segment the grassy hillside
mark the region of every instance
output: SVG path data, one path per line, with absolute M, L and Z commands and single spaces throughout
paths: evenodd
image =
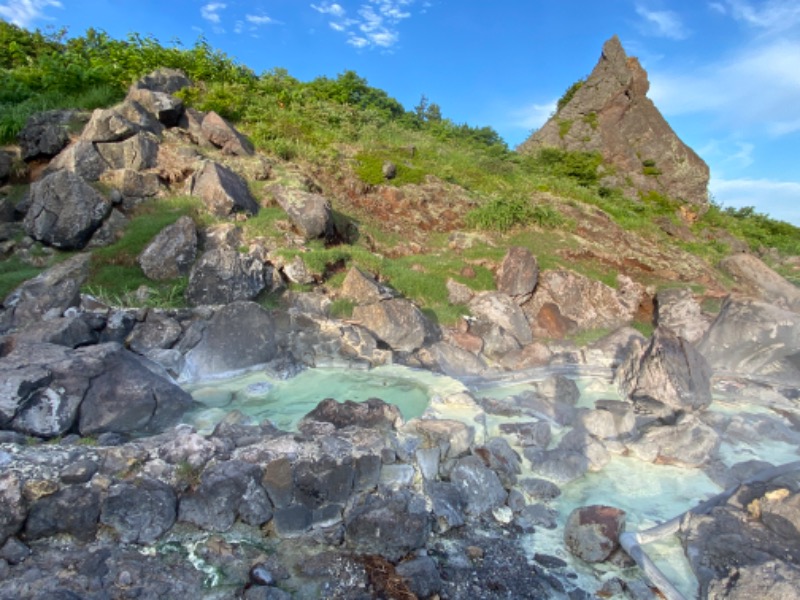
M 797 274 L 784 266 L 783 258 L 800 254 L 800 229 L 747 209 L 723 208 L 714 204 L 703 214 L 683 215 L 677 202 L 654 193 L 631 199 L 599 182 L 603 167 L 600 155 L 546 150 L 532 157 L 515 153 L 491 128 L 455 123 L 442 115 L 439 107 L 423 97 L 418 106 L 409 109 L 353 72 L 301 82 L 279 68 L 258 75 L 200 40 L 190 48 L 161 45 L 156 39 L 133 35 L 118 41 L 97 30 L 69 40 L 63 32 L 47 35 L 0 22 L 0 144 L 13 144 L 26 119 L 37 111 L 53 108 L 91 109 L 120 101 L 132 81 L 159 66 L 182 68 L 196 84 L 180 93 L 186 103 L 201 110 L 215 110 L 248 134 L 258 150 L 275 160 L 275 173 L 312 173 L 341 216 L 358 222 L 359 238 L 337 247 L 309 246 L 302 254 L 305 262 L 334 288 L 341 279 L 332 265 L 358 264 L 376 273 L 406 295 L 420 302 L 442 321 L 453 321 L 464 308 L 448 306 L 444 283 L 450 276 L 480 290 L 493 287 L 490 268 L 511 244 L 529 246 L 545 268 L 565 266 L 613 285 L 626 263 L 612 259 L 623 242 L 633 253 L 638 246 L 660 249 L 665 264 L 694 257 L 710 267 L 740 244 L 766 255 L 776 268 L 797 282 Z M 160 226 L 188 213 L 208 222 L 191 203 L 178 198 L 141 211 L 121 243 L 97 253 L 98 268 L 90 287 L 121 301 L 145 281 L 135 264 L 135 255 Z M 411 244 L 402 231 L 414 222 L 396 223 L 363 209 L 346 190 L 356 181 L 367 192 L 382 184 L 408 190 L 438 181 L 433 201 L 458 202 L 454 209 Z M 16 259 L 0 262 L 0 295 L 31 274 L 32 266 Z M 243 227 L 252 237 L 272 235 L 280 212 L 269 207 Z M 156 290 L 151 302 L 179 305 L 182 282 L 176 281 Z M 648 285 L 674 285 L 667 270 L 642 269 L 639 278 Z M 467 246 L 452 243 L 454 223 L 474 240 Z M 397 177 L 385 182 L 381 170 L 385 160 L 397 164 Z M 682 275 L 677 284 L 693 284 Z

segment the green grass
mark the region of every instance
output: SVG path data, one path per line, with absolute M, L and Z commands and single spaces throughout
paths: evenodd
M 426 175 L 425 170 L 414 165 L 408 149 L 401 150 L 368 152 L 359 153 L 356 157 L 356 172 L 360 179 L 366 183 L 373 185 L 383 184 L 397 186 L 423 183 Z M 396 177 L 387 180 L 383 174 L 383 166 L 385 162 L 392 162 L 396 167 Z
M 0 261 L 0 302 L 4 299 L 23 282 L 36 276 L 45 269 L 34 267 L 25 263 L 15 256 L 8 259 Z

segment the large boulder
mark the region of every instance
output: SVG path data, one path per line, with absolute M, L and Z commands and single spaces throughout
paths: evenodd
M 68 486 L 50 495 L 45 496 L 35 501 L 31 507 L 24 529 L 24 537 L 29 540 L 35 540 L 60 534 L 68 534 L 83 542 L 89 542 L 93 539 L 97 530 L 100 512 L 100 501 L 98 492 L 92 488 L 87 489 L 80 486 Z
M 218 248 L 204 252 L 191 268 L 188 285 L 185 292 L 185 296 L 190 305 L 225 304 L 238 301 L 252 300 L 271 285 L 271 270 L 258 257 L 241 254 L 236 250 L 229 248 Z
M 350 400 L 339 402 L 331 397 L 322 401 L 310 412 L 304 417 L 299 426 L 301 430 L 304 422 L 313 421 L 333 424 L 337 429 L 352 426 L 374 429 L 390 430 L 395 428 L 398 424 L 402 424 L 402 416 L 397 406 L 385 402 L 377 398 L 371 398 L 363 402 L 354 402 Z
M 345 276 L 340 292 L 343 297 L 350 299 L 359 304 L 369 304 L 393 298 L 392 293 L 384 286 L 377 282 L 375 278 L 365 273 L 357 267 L 352 267 Z
M 362 326 L 394 350 L 405 352 L 412 352 L 422 347 L 426 342 L 431 341 L 437 334 L 436 328 L 412 302 L 398 298 L 392 300 L 355 307 L 353 313 L 353 319 L 360 321 Z
M 247 138 L 240 133 L 228 122 L 215 112 L 211 111 L 204 116 L 201 126 L 201 130 L 205 137 L 213 144 L 219 148 L 225 153 L 240 156 L 250 156 L 254 154 L 254 147 Z
M 133 84 L 132 89 L 142 89 L 171 94 L 191 85 L 191 81 L 182 70 L 170 68 L 159 68 L 141 78 Z
M 634 198 L 638 192 L 654 191 L 690 203 L 703 210 L 708 201 L 709 169 L 703 160 L 679 139 L 647 95 L 649 83 L 646 73 L 636 58 L 627 56 L 617 35 L 604 43 L 600 60 L 590 75 L 545 124 L 520 146 L 519 152 L 534 153 L 544 148 L 556 148 L 571 151 L 600 152 L 605 162 L 613 167 L 605 183 L 622 189 Z
M 105 142 L 115 142 L 124 140 L 134 135 L 139 132 L 141 128 L 123 115 L 116 108 L 109 108 L 107 109 L 97 109 L 93 112 L 91 117 L 81 135 L 81 139 L 92 143 Z
M 330 203 L 324 196 L 298 189 L 275 186 L 272 190 L 275 199 L 287 214 L 297 231 L 308 240 L 323 237 L 328 238 L 332 236 L 334 231 L 333 215 Z
M 498 270 L 496 280 L 498 291 L 509 296 L 525 299 L 533 292 L 537 284 L 539 272 L 538 261 L 528 249 L 520 247 L 512 247 L 507 252 Z
M 268 362 L 277 356 L 277 347 L 275 343 L 275 324 L 271 315 L 257 304 L 250 302 L 235 302 L 219 310 L 206 327 L 198 344 L 186 354 L 186 377 L 208 377 L 236 369 L 241 369 Z
M 711 367 L 702 354 L 695 349 L 690 343 L 667 330 L 657 329 L 646 346 L 635 352 L 615 371 L 615 379 L 622 395 L 633 402 L 638 412 L 651 414 L 658 418 L 670 419 L 678 413 L 704 410 L 711 402 Z
M 240 461 L 229 461 L 212 465 L 203 472 L 201 482 L 197 489 L 183 496 L 180 501 L 178 515 L 180 521 L 189 522 L 209 531 L 227 531 L 232 527 L 237 517 L 249 525 L 258 526 L 272 519 L 272 505 L 265 490 L 261 484 L 261 471 L 258 466 Z
M 710 322 L 702 313 L 701 306 L 695 299 L 690 289 L 673 288 L 664 290 L 658 292 L 655 299 L 656 312 L 655 319 L 656 324 L 659 328 L 671 330 L 680 337 L 690 342 L 697 342 L 709 328 Z
M 83 350 L 88 359 L 100 362 L 100 372 L 89 381 L 79 412 L 78 426 L 81 435 L 95 435 L 107 432 L 129 433 L 138 432 L 159 432 L 175 422 L 193 403 L 191 396 L 166 378 L 155 374 L 147 362 L 116 344 L 109 343 L 78 350 Z
M 126 99 L 136 102 L 146 110 L 154 115 L 161 123 L 167 127 L 172 127 L 177 125 L 183 113 L 184 108 L 182 100 L 165 92 L 139 88 L 133 87 L 129 91 Z
M 737 253 L 723 259 L 720 264 L 720 268 L 732 277 L 748 292 L 752 294 L 761 301 L 773 304 L 778 307 L 800 313 L 800 289 L 788 281 L 769 267 L 762 261 L 753 255 L 744 253 Z
M 48 166 L 48 172 L 55 172 L 59 170 L 66 170 L 72 172 L 87 181 L 96 181 L 110 168 L 108 164 L 98 151 L 96 145 L 91 141 L 80 139 L 68 146 L 55 157 Z
M 800 314 L 758 301 L 731 297 L 725 300 L 717 317 L 708 331 L 698 344 L 698 350 L 718 373 L 736 373 L 772 379 L 795 386 L 800 379 Z
M 384 495 L 373 494 L 366 497 L 363 503 L 355 505 L 345 513 L 345 543 L 356 552 L 363 554 L 374 554 L 382 556 L 391 561 L 396 561 L 424 546 L 431 530 L 431 519 L 426 509 L 424 498 L 405 490 Z
M 75 110 L 53 110 L 34 114 L 28 120 L 18 135 L 21 155 L 24 161 L 55 157 L 69 143 L 70 133 L 81 128 L 85 122 L 85 116 Z
M 715 457 L 721 441 L 719 434 L 695 416 L 690 414 L 681 416 L 674 426 L 659 426 L 650 427 L 638 440 L 625 444 L 631 454 L 642 460 L 660 464 L 668 464 L 689 467 L 699 467 L 709 462 Z
M 100 522 L 114 530 L 123 543 L 152 544 L 172 527 L 176 520 L 177 506 L 177 497 L 172 488 L 159 480 L 143 477 L 130 482 L 121 482 L 110 487 L 101 507 Z
M 530 344 L 533 340 L 530 326 L 524 312 L 519 306 L 509 295 L 499 292 L 487 292 L 476 295 L 469 303 L 470 310 L 475 317 L 501 327 L 510 334 L 522 345 Z
M 27 233 L 35 239 L 65 250 L 70 250 L 83 248 L 111 211 L 111 203 L 80 177 L 68 171 L 57 171 L 32 184 L 30 193 L 31 205 L 25 217 L 24 224 Z
M 61 316 L 67 309 L 80 303 L 80 288 L 88 278 L 91 258 L 90 254 L 82 253 L 71 257 L 23 283 L 4 299 L 3 306 L 7 310 L 6 317 L 8 324 L 19 326 L 40 321 L 44 318 Z
M 604 328 L 615 329 L 630 322 L 633 318 L 635 310 L 628 302 L 623 302 L 617 291 L 603 283 L 565 269 L 544 271 L 540 274 L 537 287 L 531 299 L 522 306 L 531 326 L 534 336 L 562 338 L 566 335 L 579 331 Z
M 607 506 L 595 505 L 575 509 L 569 516 L 564 531 L 564 542 L 571 553 L 587 562 L 602 562 L 609 558 L 613 552 L 619 548 L 619 537 L 624 530 L 626 513 L 619 509 Z
M 5 469 L 0 474 L 0 545 L 4 544 L 9 537 L 15 535 L 21 528 L 27 515 L 27 508 L 23 493 L 23 480 L 17 472 Z
M 99 177 L 102 183 L 115 189 L 122 195 L 123 199 L 127 199 L 132 198 L 136 199 L 152 197 L 158 195 L 161 189 L 161 185 L 157 174 L 153 172 L 140 172 L 130 168 L 123 168 L 106 171 Z
M 188 275 L 196 257 L 197 252 L 198 238 L 195 224 L 191 217 L 183 216 L 174 223 L 161 230 L 151 242 L 147 245 L 138 258 L 138 262 L 142 270 L 149 279 L 160 281 L 173 279 L 183 276 Z
M 201 198 L 211 212 L 218 216 L 227 216 L 235 212 L 243 212 L 255 215 L 259 209 L 258 204 L 252 196 L 245 180 L 233 171 L 222 165 L 212 161 L 206 161 L 200 170 L 192 176 L 189 194 Z
M 140 131 L 122 141 L 111 143 L 95 144 L 97 151 L 111 169 L 129 169 L 135 171 L 139 171 L 156 167 L 160 142 L 155 134 L 145 131 Z

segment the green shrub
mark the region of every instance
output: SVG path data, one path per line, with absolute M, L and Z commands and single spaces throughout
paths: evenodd
M 333 301 L 330 306 L 329 312 L 331 317 L 341 319 L 351 318 L 355 306 L 355 302 L 350 299 L 344 298 L 340 298 Z
M 577 92 L 583 85 L 585 82 L 585 78 L 582 78 L 571 85 L 557 102 L 556 113 L 560 112 L 572 99 Z
M 592 128 L 592 130 L 596 130 L 598 126 L 598 116 L 596 112 L 592 111 L 584 116 L 582 120 Z
M 569 133 L 571 129 L 573 124 L 573 120 L 561 120 L 561 118 L 558 122 L 558 126 L 559 136 L 562 139 L 566 137 Z
M 466 218 L 468 225 L 474 228 L 501 231 L 506 231 L 517 225 L 523 225 L 529 222 L 533 217 L 534 211 L 530 200 L 518 196 L 514 197 L 497 197 L 468 213 Z

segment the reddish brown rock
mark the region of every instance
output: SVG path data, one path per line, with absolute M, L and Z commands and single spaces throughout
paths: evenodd
M 556 148 L 572 151 L 600 152 L 605 162 L 613 167 L 613 175 L 607 175 L 604 181 L 606 185 L 623 188 L 633 198 L 640 192 L 655 191 L 703 208 L 708 204 L 709 168 L 698 155 L 681 141 L 646 94 L 649 88 L 647 74 L 636 58 L 627 56 L 618 38 L 614 36 L 604 44 L 601 58 L 591 74 L 574 95 L 545 125 L 520 146 L 519 152 L 534 153 L 543 148 Z
M 565 526 L 564 536 L 565 544 L 572 554 L 587 562 L 603 562 L 615 551 L 619 548 L 619 537 L 624 530 L 626 513 L 618 508 L 600 505 L 593 505 L 575 509 L 570 515 Z

